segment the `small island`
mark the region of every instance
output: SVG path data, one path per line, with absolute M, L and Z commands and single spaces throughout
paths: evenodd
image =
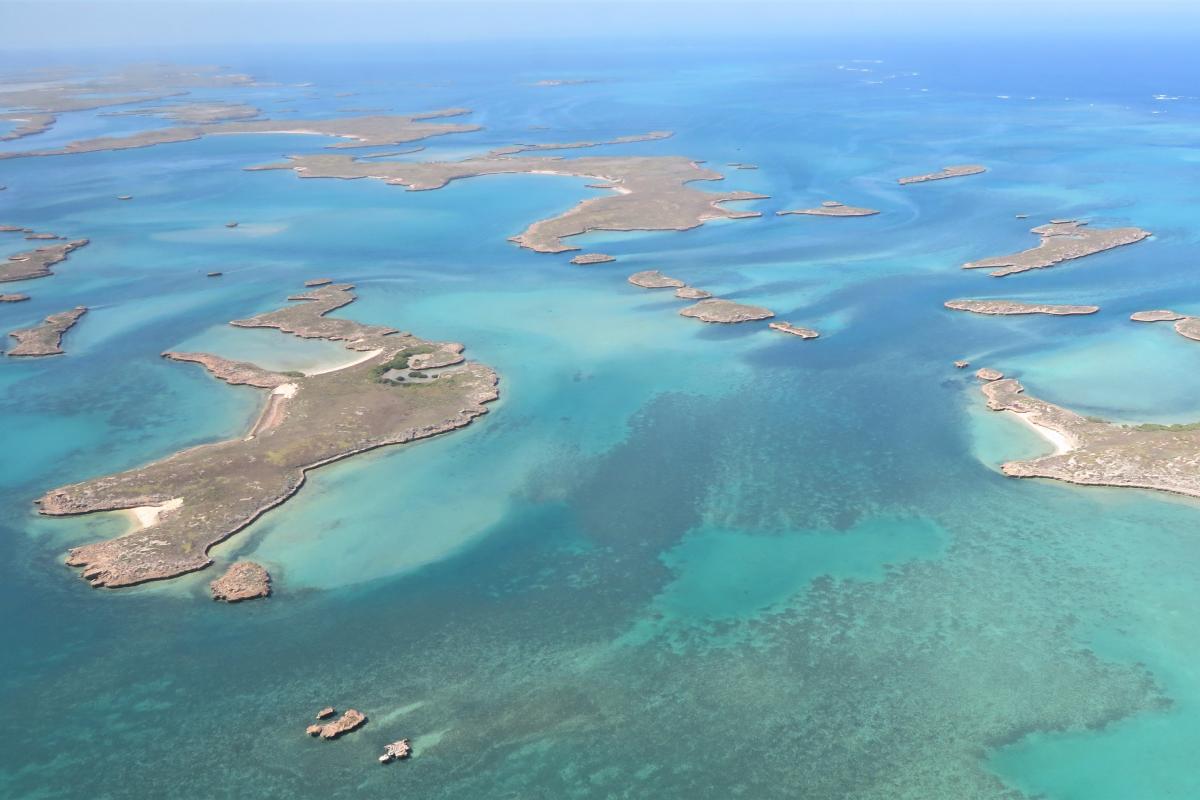
M 1165 425 L 1159 424 L 1125 425 L 1083 416 L 1064 408 L 1025 394 L 1023 386 L 1016 379 L 999 379 L 985 382 L 981 388 L 990 409 L 1011 413 L 1036 430 L 1054 445 L 1056 453 L 1038 458 L 1004 463 L 1000 468 L 1004 474 L 1013 477 L 1038 477 L 1085 485 L 1140 488 L 1200 497 L 1200 470 L 1195 469 L 1200 456 L 1200 424 Z
M 695 304 L 681 310 L 680 315 L 697 319 L 707 323 L 732 324 L 765 319 L 774 317 L 774 313 L 766 308 L 743 304 L 728 300 L 714 298 L 702 300 Z
M 945 301 L 944 306 L 949 309 L 987 315 L 1016 315 L 1033 314 L 1056 315 L 1087 315 L 1096 313 L 1100 310 L 1098 306 L 1084 305 L 1063 305 L 1028 303 L 1010 300 L 960 299 Z
M 804 215 L 830 217 L 860 217 L 876 215 L 880 213 L 878 210 L 846 205 L 837 201 L 828 200 L 823 202 L 820 206 L 815 208 L 792 210 L 783 210 L 775 212 L 778 216 L 791 215 Z
M 706 290 L 686 285 L 678 287 L 674 293 L 675 298 L 690 300 L 698 300 L 710 298 L 712 294 Z
M 30 295 L 18 293 L 5 294 L 0 292 L 0 303 L 12 303 L 26 301 L 30 299 Z
M 615 257 L 606 254 L 598 253 L 590 253 L 578 255 L 570 259 L 570 263 L 578 265 L 590 265 L 615 261 Z
M 798 326 L 788 322 L 771 322 L 768 327 L 771 329 L 797 336 L 803 339 L 814 339 L 819 337 L 819 332 L 815 330 Z
M 9 336 L 16 339 L 18 343 L 7 355 L 13 357 L 40 357 L 64 354 L 61 343 L 66 332 L 70 330 L 87 311 L 86 307 L 80 306 L 73 309 L 48 315 L 43 322 L 33 327 L 12 331 Z
M 1174 330 L 1180 335 L 1189 339 L 1200 341 L 1200 317 L 1189 316 L 1168 310 L 1151 310 L 1147 311 L 1136 312 L 1131 315 L 1131 320 L 1138 322 L 1156 322 L 1167 321 L 1174 322 Z
M 356 730 L 366 724 L 367 720 L 366 714 L 352 708 L 346 710 L 340 717 L 332 722 L 322 725 L 309 725 L 305 731 L 311 736 L 318 737 L 324 740 L 332 740 L 340 737 L 345 734 Z
M 975 164 L 948 166 L 936 172 L 899 178 L 897 182 L 901 185 L 906 185 L 980 174 L 986 172 L 986 167 Z
M 666 139 L 673 136 L 673 131 L 653 131 L 643 134 L 629 135 L 617 137 L 607 140 L 591 140 L 563 143 L 517 144 L 494 149 L 486 153 L 487 157 L 499 157 L 524 152 L 554 150 L 592 148 L 607 145 L 618 145 Z
M 647 270 L 630 275 L 627 280 L 631 284 L 643 288 L 651 289 L 674 288 L 683 288 L 687 285 L 683 281 L 664 275 L 659 270 Z
M 140 116 L 155 117 L 186 124 L 209 124 L 233 120 L 252 119 L 261 115 L 260 109 L 247 104 L 215 101 L 213 102 L 199 102 L 177 103 L 163 106 L 147 107 L 111 112 L 106 112 L 101 116 Z
M 269 596 L 271 591 L 271 579 L 267 570 L 255 562 L 241 561 L 235 563 L 220 577 L 210 583 L 210 591 L 214 600 L 230 603 L 235 603 Z
M 5 261 L 0 263 L 0 283 L 42 278 L 52 274 L 52 267 L 65 260 L 71 252 L 88 244 L 89 239 L 79 239 L 58 244 L 46 246 L 12 255 Z
M 1042 242 L 1038 246 L 1015 254 L 988 258 L 964 264 L 963 269 L 992 269 L 991 276 L 1000 277 L 1036 269 L 1053 267 L 1065 261 L 1084 257 L 1141 241 L 1150 236 L 1150 232 L 1136 227 L 1114 228 L 1103 229 L 1086 227 L 1086 223 L 1075 220 L 1054 220 L 1047 224 L 1033 228 L 1031 232 L 1042 237 Z
M 422 439 L 462 428 L 487 412 L 487 404 L 497 398 L 497 374 L 485 365 L 464 361 L 461 344 L 429 341 L 393 329 L 325 315 L 355 300 L 350 284 L 331 284 L 288 298 L 296 304 L 231 323 L 244 328 L 271 328 L 300 337 L 340 342 L 355 358 L 339 369 L 308 374 L 282 373 L 204 353 L 165 352 L 167 359 L 200 364 L 217 380 L 266 390 L 262 413 L 246 434 L 224 441 L 189 448 L 144 466 L 56 488 L 37 500 L 41 514 L 55 516 L 137 509 L 138 525 L 122 536 L 72 548 L 65 561 L 95 587 L 121 587 L 165 579 L 202 569 L 213 563 L 207 552 L 301 490 L 306 472 L 361 452 Z M 420 381 L 406 381 L 417 372 Z

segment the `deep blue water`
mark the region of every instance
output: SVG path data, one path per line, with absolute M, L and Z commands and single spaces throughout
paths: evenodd
M 401 112 L 466 105 L 485 131 L 430 140 L 418 158 L 458 157 L 517 141 L 570 141 L 673 129 L 673 139 L 590 151 L 689 155 L 727 174 L 721 186 L 763 192 L 762 216 L 678 233 L 591 234 L 581 243 L 619 258 L 589 269 L 514 247 L 507 237 L 596 193 L 583 180 L 533 175 L 478 178 L 415 194 L 374 181 L 320 181 L 240 168 L 322 148 L 318 137 L 224 137 L 124 152 L 0 161 L 0 221 L 92 239 L 49 278 L 4 286 L 34 299 L 0 308 L 0 330 L 16 328 L 78 303 L 92 307 L 55 360 L 0 359 L 0 597 L 7 622 L 0 657 L 0 701 L 17 727 L 0 750 L 2 797 L 445 797 L 1168 798 L 1200 795 L 1193 757 L 1200 730 L 1200 638 L 1193 614 L 1200 576 L 1197 505 L 1170 496 L 1004 479 L 999 462 L 1047 450 L 1020 424 L 986 412 L 974 380 L 950 365 L 960 357 L 1020 376 L 1031 392 L 1089 414 L 1140 422 L 1196 419 L 1200 348 L 1163 327 L 1129 324 L 1130 311 L 1162 307 L 1200 313 L 1196 284 L 1197 58 L 1178 43 L 930 43 L 921 45 L 698 42 L 619 52 L 604 43 L 531 51 L 525 47 L 170 53 L 172 60 L 226 64 L 274 84 L 218 93 L 301 119 L 361 106 Z M 297 497 L 213 551 L 215 568 L 161 584 L 116 592 L 91 590 L 60 562 L 67 546 L 121 533 L 125 518 L 38 519 L 30 501 L 48 489 L 244 432 L 261 398 L 158 355 L 184 345 L 286 368 L 336 359 L 336 351 L 224 323 L 272 307 L 312 276 L 355 282 L 361 299 L 339 314 L 457 342 L 500 372 L 502 397 L 478 424 L 447 437 L 358 457 L 315 472 Z M 1032 224 L 1074 216 L 1154 231 L 1152 240 L 1068 265 L 997 281 L 960 263 L 1033 245 Z M 678 316 L 676 300 L 627 285 L 628 273 L 653 268 L 823 332 L 809 343 L 754 325 L 717 329 Z M 1005 319 L 950 313 L 940 303 L 967 295 L 1100 304 L 1094 317 Z M 230 607 L 208 601 L 206 581 L 239 556 L 262 561 L 276 578 L 270 601 Z M 367 727 L 333 744 L 302 736 L 313 711 L 328 704 L 367 711 Z M 45 143 L 146 127 L 152 120 L 67 114 Z M 881 209 L 877 217 L 842 220 L 773 215 L 831 198 Z M 985 176 L 899 188 L 894 178 L 966 161 L 987 164 Z M 384 742 L 411 736 L 417 757 L 385 769 L 373 763 Z M 595 78 L 594 84 L 533 88 L 543 78 Z M 0 234 L 0 254 L 27 246 L 16 234 Z

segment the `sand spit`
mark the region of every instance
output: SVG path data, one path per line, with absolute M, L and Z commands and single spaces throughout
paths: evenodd
M 86 307 L 80 306 L 73 309 L 53 314 L 46 317 L 42 323 L 30 328 L 12 331 L 9 336 L 15 338 L 18 343 L 7 355 L 15 357 L 37 357 L 64 354 L 61 343 L 66 332 L 72 328 L 87 311 Z
M 1086 223 L 1073 220 L 1054 220 L 1047 224 L 1030 229 L 1032 233 L 1041 236 L 1042 240 L 1038 246 L 1015 254 L 988 258 L 963 264 L 964 269 L 991 269 L 990 276 L 1001 277 L 1030 270 L 1052 267 L 1065 261 L 1081 258 L 1108 250 L 1138 242 L 1150 236 L 1151 232 L 1135 227 L 1101 229 L 1085 227 Z
M 325 316 L 355 299 L 350 284 L 337 284 L 311 289 L 291 298 L 296 304 L 232 323 L 240 327 L 274 328 L 300 337 L 333 340 L 358 353 L 379 352 L 364 361 L 312 377 L 280 373 L 207 354 L 167 353 L 169 359 L 199 363 L 218 380 L 272 390 L 264 414 L 270 414 L 270 424 L 258 424 L 258 434 L 190 448 L 145 466 L 54 489 L 37 501 L 44 515 L 70 515 L 154 505 L 179 497 L 183 506 L 163 516 L 153 528 L 70 549 L 66 564 L 82 568 L 81 576 L 95 586 L 118 587 L 164 579 L 205 568 L 212 562 L 206 552 L 300 490 L 309 470 L 372 449 L 414 441 L 464 427 L 487 411 L 486 404 L 497 398 L 497 375 L 485 365 L 464 361 L 460 344 L 427 341 L 391 328 Z M 418 385 L 379 380 L 383 372 L 408 369 L 418 356 L 423 369 L 437 370 Z
M 1101 309 L 1097 306 L 1083 305 L 1062 305 L 1027 303 L 1019 301 L 1005 300 L 957 299 L 944 302 L 944 306 L 949 309 L 987 315 L 1018 315 L 1033 314 L 1056 315 L 1087 315 L 1096 313 Z

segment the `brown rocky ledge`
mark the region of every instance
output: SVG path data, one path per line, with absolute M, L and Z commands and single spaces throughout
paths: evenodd
M 804 215 L 834 217 L 859 217 L 875 215 L 881 213 L 877 210 L 861 207 L 849 206 L 836 201 L 823 201 L 820 207 L 807 209 L 777 211 L 776 214 L 780 216 L 787 215 Z
M 616 260 L 614 256 L 600 253 L 590 253 L 578 255 L 570 259 L 570 263 L 578 265 L 588 265 L 611 262 Z
M 590 231 L 683 230 L 694 228 L 711 219 L 760 217 L 762 212 L 728 210 L 723 204 L 734 201 L 766 199 L 765 195 L 743 191 L 712 193 L 693 188 L 694 182 L 723 180 L 723 176 L 687 158 L 676 156 L 597 156 L 568 159 L 547 156 L 529 157 L 480 156 L 459 161 L 433 162 L 412 162 L 358 159 L 340 155 L 291 156 L 287 162 L 248 168 L 252 170 L 291 169 L 301 178 L 377 179 L 414 190 L 436 190 L 455 180 L 494 174 L 547 174 L 592 178 L 603 182 L 603 187 L 613 190 L 613 195 L 587 199 L 559 216 L 533 223 L 522 233 L 510 239 L 521 246 L 540 252 L 561 252 L 580 249 L 564 243 L 563 239 Z
M 715 298 L 703 300 L 680 311 L 681 315 L 698 319 L 704 322 L 729 324 L 766 319 L 774 317 L 774 313 L 766 308 L 743 304 L 728 300 Z
M 711 298 L 712 294 L 705 290 L 690 286 L 685 285 L 676 289 L 674 296 L 681 299 L 694 300 L 699 300 Z
M 1048 224 L 1032 228 L 1031 232 L 1040 236 L 1042 240 L 1038 246 L 1015 254 L 988 258 L 964 264 L 963 269 L 992 269 L 991 276 L 999 277 L 1031 270 L 1052 267 L 1066 261 L 1080 258 L 1140 241 L 1150 236 L 1151 232 L 1135 227 L 1100 229 L 1085 227 L 1086 223 L 1073 220 L 1054 220 Z
M 1167 321 L 1174 322 L 1174 329 L 1180 335 L 1189 339 L 1200 341 L 1200 317 L 1189 316 L 1168 310 L 1151 310 L 1133 313 L 1130 319 L 1137 322 L 1154 322 Z
M 629 276 L 628 283 L 643 288 L 651 289 L 674 288 L 682 288 L 686 286 L 683 281 L 663 275 L 659 270 L 645 270 Z
M 987 171 L 983 165 L 956 165 L 948 166 L 937 172 L 905 177 L 898 179 L 899 185 L 906 185 L 979 174 Z
M 333 716 L 336 712 L 336 708 L 329 706 L 318 711 L 316 715 L 316 719 L 323 720 Z
M 775 330 L 801 337 L 803 339 L 811 339 L 819 337 L 819 332 L 815 330 L 802 327 L 796 326 L 789 322 L 771 322 L 768 327 Z
M 386 764 L 396 760 L 403 760 L 409 758 L 412 753 L 411 743 L 409 739 L 401 739 L 386 745 L 384 752 L 379 758 L 380 764 Z
M 169 353 L 171 359 L 199 363 L 221 381 L 269 389 L 261 416 L 246 436 L 191 448 L 142 467 L 57 488 L 37 500 L 43 515 L 68 515 L 151 506 L 163 508 L 154 523 L 109 540 L 72 548 L 67 558 L 68 565 L 82 568 L 82 577 L 95 586 L 120 587 L 169 578 L 209 566 L 208 548 L 240 531 L 272 507 L 280 505 L 300 489 L 309 470 L 372 449 L 414 441 L 464 427 L 487 411 L 486 404 L 497 398 L 497 375 L 485 365 L 464 361 L 460 344 L 428 341 L 392 329 L 324 315 L 353 301 L 351 284 L 334 284 L 307 291 L 290 299 L 298 304 L 232 323 L 240 327 L 275 328 L 294 335 L 340 342 L 360 356 L 342 369 L 311 375 L 285 374 L 207 354 Z M 394 373 L 402 377 L 410 368 L 424 371 L 420 382 L 407 383 L 384 378 Z
M 0 303 L 12 303 L 30 300 L 29 295 L 19 293 L 7 294 L 0 293 Z
M 87 307 L 79 306 L 74 309 L 47 316 L 42 323 L 30 328 L 12 331 L 9 336 L 15 338 L 18 343 L 7 355 L 15 357 L 38 357 L 62 354 L 61 342 L 64 334 L 74 326 L 87 311 Z
M 1018 301 L 1006 300 L 957 299 L 945 302 L 944 306 L 949 309 L 988 315 L 1013 315 L 1034 314 L 1057 315 L 1086 315 L 1095 313 L 1100 310 L 1098 306 L 1082 305 L 1059 305 L 1026 303 Z
M 0 282 L 8 282 L 46 277 L 52 274 L 52 267 L 66 259 L 71 252 L 90 243 L 86 239 L 80 239 L 47 246 L 11 255 L 6 261 L 0 263 Z
M 332 279 L 324 278 L 317 279 L 312 279 L 304 282 L 304 286 L 308 288 L 313 288 L 328 285 L 332 283 Z
M 1048 437 L 1055 441 L 1058 452 L 1048 456 L 1002 464 L 1002 472 L 1013 477 L 1043 477 L 1083 485 L 1098 485 L 1148 489 L 1200 497 L 1200 425 L 1120 424 L 1090 418 L 1025 394 L 1022 386 L 1016 379 L 1004 379 L 986 383 L 981 387 L 990 410 L 1015 412 L 1029 423 L 1046 431 Z
M 311 725 L 306 728 L 306 733 L 312 736 L 318 736 L 324 740 L 331 740 L 358 729 L 368 721 L 366 715 L 355 709 L 347 709 L 337 720 L 323 725 Z
M 219 578 L 209 583 L 210 591 L 214 600 L 232 603 L 269 596 L 271 592 L 271 579 L 267 570 L 255 562 L 242 561 L 235 563 Z

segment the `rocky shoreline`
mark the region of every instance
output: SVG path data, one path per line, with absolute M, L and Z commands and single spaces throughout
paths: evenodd
M 284 374 L 206 354 L 168 354 L 171 359 L 198 362 L 220 380 L 273 390 L 263 415 L 271 414 L 271 424 L 251 435 L 191 448 L 143 467 L 66 486 L 48 492 L 37 501 L 43 515 L 70 515 L 157 505 L 180 498 L 179 507 L 161 513 L 153 524 L 112 539 L 70 549 L 66 562 L 94 586 L 121 587 L 170 578 L 211 565 L 207 552 L 213 545 L 239 532 L 268 510 L 283 503 L 302 487 L 307 471 L 362 452 L 430 437 L 466 426 L 488 410 L 485 405 L 498 397 L 496 372 L 481 364 L 463 361 L 462 345 L 427 341 L 392 329 L 323 315 L 354 300 L 350 284 L 322 286 L 292 298 L 297 304 L 233 323 L 241 327 L 269 327 L 298 336 L 339 341 L 349 350 L 378 352 L 345 368 L 306 376 Z M 419 354 L 425 369 L 438 371 L 417 387 L 379 380 L 384 371 L 406 364 Z

